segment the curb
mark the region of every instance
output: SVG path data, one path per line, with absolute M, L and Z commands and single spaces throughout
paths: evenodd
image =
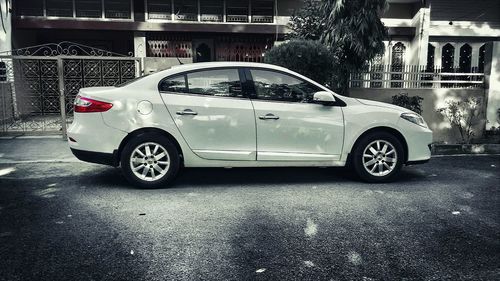
M 462 155 L 467 154 L 474 155 L 479 154 L 483 155 L 496 154 L 500 154 L 500 144 L 452 144 L 448 145 L 438 144 L 434 144 L 431 148 L 431 153 L 434 157 L 434 155 Z

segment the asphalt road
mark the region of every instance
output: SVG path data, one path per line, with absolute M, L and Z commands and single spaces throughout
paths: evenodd
M 78 162 L 66 152 L 58 152 L 59 140 L 17 140 L 15 149 L 5 141 L 0 141 L 0 280 L 500 280 L 500 156 L 452 157 L 433 158 L 428 164 L 405 168 L 400 180 L 394 183 L 373 185 L 358 182 L 344 169 L 312 168 L 220 169 L 186 169 L 171 188 L 152 190 L 139 190 L 128 185 L 118 169 Z

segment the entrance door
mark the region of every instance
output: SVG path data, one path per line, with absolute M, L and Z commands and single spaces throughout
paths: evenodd
M 323 90 L 309 82 L 285 73 L 262 69 L 250 69 L 250 76 L 254 83 L 255 93 L 252 94 L 252 101 L 255 111 L 255 121 L 257 125 L 257 160 L 266 161 L 330 161 L 339 160 L 343 143 L 344 123 L 342 109 L 337 106 L 329 106 L 313 103 L 313 93 Z
M 194 49 L 193 47 L 194 55 L 194 61 L 197 62 L 209 62 L 214 60 L 213 56 L 214 52 L 214 47 L 213 40 L 207 39 L 205 40 L 193 40 Z

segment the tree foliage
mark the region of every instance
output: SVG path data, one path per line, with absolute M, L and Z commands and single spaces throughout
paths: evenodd
M 281 66 L 292 70 L 314 80 L 319 83 L 324 84 L 330 80 L 333 74 L 334 63 L 333 62 L 334 58 L 332 54 L 326 46 L 317 41 L 298 39 L 294 39 L 292 40 L 271 48 L 271 50 L 267 52 L 264 58 L 264 62 Z
M 290 27 L 292 31 L 290 36 L 294 38 L 314 39 L 318 38 L 322 43 L 329 47 L 330 52 L 334 55 L 335 71 L 333 78 L 336 80 L 337 86 L 343 93 L 348 86 L 349 73 L 358 72 L 370 61 L 378 55 L 383 55 L 385 48 L 383 41 L 387 36 L 387 30 L 379 18 L 388 5 L 386 0 L 326 0 L 320 1 L 306 0 L 303 7 L 295 13 L 291 20 Z
M 299 9 L 294 11 L 292 15 L 291 15 L 289 27 L 291 31 L 287 36 L 288 39 L 294 39 L 319 40 L 323 32 L 323 26 L 321 14 L 321 1 L 317 0 L 305 0 L 302 7 Z

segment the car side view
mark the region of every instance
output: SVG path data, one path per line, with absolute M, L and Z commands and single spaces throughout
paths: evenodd
M 213 62 L 182 65 L 142 77 L 115 87 L 82 88 L 74 101 L 74 120 L 68 130 L 68 142 L 73 153 L 79 160 L 121 167 L 124 175 L 131 183 L 144 188 L 155 188 L 169 185 L 182 167 L 259 167 L 298 166 L 311 167 L 350 166 L 362 180 L 369 182 L 385 182 L 395 178 L 404 164 L 424 163 L 430 159 L 429 145 L 432 141 L 432 132 L 421 116 L 407 109 L 389 104 L 340 96 L 323 86 L 297 73 L 278 66 L 258 63 L 234 62 Z

